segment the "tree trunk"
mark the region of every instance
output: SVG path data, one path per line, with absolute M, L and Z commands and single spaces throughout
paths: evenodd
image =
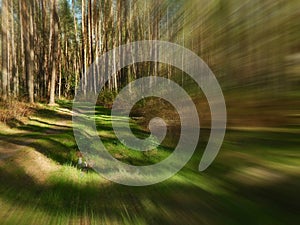
M 75 33 L 75 53 L 76 51 L 75 58 L 74 66 L 75 80 L 75 95 L 77 94 L 78 82 L 78 80 L 80 72 L 78 68 L 80 68 L 80 55 L 78 45 L 78 34 L 77 23 L 75 7 L 75 0 L 72 0 L 72 8 L 73 18 Z
M 57 66 L 56 62 L 57 58 L 58 36 L 58 17 L 56 9 L 56 0 L 52 0 L 51 13 L 51 19 L 50 17 L 51 25 L 50 30 L 52 34 L 52 45 L 51 56 L 52 66 L 51 71 L 50 90 L 50 96 L 49 103 L 50 105 L 54 105 L 55 103 L 55 92 L 56 78 Z
M 7 21 L 8 11 L 8 7 L 7 9 L 8 4 L 7 0 L 3 0 L 2 3 L 2 20 L 1 18 L 2 24 L 2 33 L 1 31 L 2 37 L 2 96 L 3 100 L 7 100 L 8 94 L 8 55 L 7 42 L 8 42 L 7 38 L 8 26 Z
M 25 64 L 26 86 L 28 101 L 31 103 L 35 102 L 34 101 L 34 86 L 33 65 L 34 54 L 33 47 L 33 19 L 32 6 L 31 1 L 27 1 L 23 0 L 21 5 L 22 15 L 23 34 L 24 48 Z
M 10 15 L 11 21 L 11 43 L 12 61 L 11 59 L 12 66 L 12 70 L 11 70 L 13 77 L 13 95 L 15 99 L 18 95 L 18 92 L 19 88 L 18 83 L 19 77 L 17 63 L 17 53 L 16 55 L 17 49 L 15 49 L 15 38 L 14 25 L 14 21 L 13 2 L 11 2 L 11 11 Z
M 25 50 L 24 48 L 25 54 L 24 52 L 25 60 L 25 66 L 26 84 L 26 88 L 28 100 L 31 103 L 35 102 L 34 101 L 34 84 L 33 65 L 34 60 L 33 39 L 33 17 L 32 2 L 30 1 L 22 1 L 22 19 L 23 19 L 22 23 L 24 27 L 23 32 L 24 37 L 23 38 L 24 44 Z
M 20 63 L 21 61 L 20 66 L 19 72 L 21 75 L 19 78 L 19 82 L 20 84 L 23 88 L 23 90 L 26 86 L 27 85 L 25 81 L 26 81 L 25 63 L 25 57 L 24 36 L 24 27 L 23 20 L 22 2 L 24 1 L 19 1 L 19 9 L 20 27 Z M 23 92 L 22 94 L 24 94 L 24 89 Z
M 86 35 L 87 37 L 86 30 L 86 0 L 82 0 L 82 64 L 83 72 L 82 76 L 83 76 L 81 80 L 82 84 L 82 90 L 84 95 L 86 95 L 87 75 L 87 50 Z

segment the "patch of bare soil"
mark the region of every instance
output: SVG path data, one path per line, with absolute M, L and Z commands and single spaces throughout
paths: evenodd
M 42 154 L 30 148 L 18 148 L 18 146 L 15 146 L 14 150 L 9 153 L 8 157 L 3 157 L 3 155 L 1 152 L 0 168 L 6 170 L 7 172 L 11 172 L 15 169 L 15 165 L 17 165 L 19 169 L 23 170 L 25 173 L 38 183 L 44 183 L 51 174 L 59 169 L 59 165 L 55 164 L 53 161 Z
M 12 143 L 6 143 L 0 140 L 0 162 L 5 159 L 9 158 L 14 155 L 18 152 L 19 152 L 18 146 L 19 148 L 19 146 Z
M 45 182 L 50 175 L 51 174 L 59 169 L 59 166 L 53 162 L 53 161 L 46 157 L 42 154 L 36 151 L 30 150 L 26 150 L 28 151 L 22 151 L 18 154 L 17 154 L 15 158 L 15 162 L 19 164 L 22 168 L 23 167 L 26 174 L 30 176 L 36 180 L 36 181 L 41 183 Z
M 38 183 L 45 183 L 48 177 L 54 172 L 59 170 L 59 165 L 44 155 L 34 150 L 34 149 L 28 146 L 37 140 L 33 138 L 29 138 L 21 141 L 26 143 L 26 145 L 19 145 L 19 144 L 0 139 L 0 169 L 9 173 L 13 173 L 17 168 L 23 171 L 30 177 Z M 61 130 L 57 130 L 55 125 L 60 126 L 66 126 L 70 124 L 61 119 L 54 125 L 49 127 L 44 133 L 44 135 L 60 133 L 64 131 Z M 8 128 L 7 126 L 2 126 L 6 128 L 5 135 L 14 134 L 15 136 L 16 132 L 15 129 Z M 25 131 L 20 133 L 20 135 L 29 132 Z

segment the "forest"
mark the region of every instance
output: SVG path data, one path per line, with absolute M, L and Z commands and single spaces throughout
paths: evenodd
M 296 89 L 299 81 L 297 67 L 299 46 L 298 15 L 298 1 L 291 1 L 287 4 L 283 1 L 254 1 L 243 3 L 236 1 L 141 1 L 137 0 L 127 1 L 102 1 L 90 0 L 86 1 L 70 0 L 39 1 L 35 0 L 21 1 L 13 1 L 3 0 L 1 18 L 2 31 L 1 40 L 1 69 L 2 99 L 13 98 L 34 102 L 45 101 L 53 104 L 56 98 L 73 98 L 80 81 L 82 89 L 86 85 L 88 68 L 94 62 L 97 57 L 118 46 L 140 40 L 161 40 L 176 43 L 185 47 L 198 54 L 210 67 L 216 75 L 222 82 L 222 86 L 226 91 L 236 86 L 261 89 L 261 91 L 271 92 L 275 89 Z M 106 86 L 107 90 L 116 92 L 130 81 L 143 76 L 157 76 L 176 77 L 176 72 L 169 67 L 156 64 L 152 66 L 146 64 L 142 65 L 133 65 L 126 69 L 119 71 L 111 78 Z
M 299 140 L 300 128 L 300 0 L 54 0 L 1 0 L 0 77 L 0 224 L 213 224 L 298 224 L 300 206 Z M 101 176 L 90 154 L 95 147 L 92 140 L 94 128 L 104 147 L 114 159 L 134 168 L 158 164 L 172 157 L 181 141 L 184 130 L 181 120 L 188 121 L 191 130 L 183 150 L 187 152 L 193 135 L 197 136 L 194 153 L 180 171 L 164 181 L 146 187 L 134 187 L 105 178 L 111 174 L 121 180 L 136 170 L 111 170 L 112 161 L 101 162 L 107 158 L 100 154 L 101 167 L 106 175 Z M 183 52 L 175 52 L 170 57 L 178 60 L 179 67 L 160 61 L 136 61 L 132 55 L 148 55 L 156 59 L 170 51 L 158 49 L 155 41 L 174 44 L 183 48 L 203 61 L 209 75 L 214 75 L 220 87 L 226 108 L 226 116 L 223 141 L 219 153 L 206 171 L 199 172 L 199 162 L 203 159 L 214 128 L 214 120 L 223 120 L 225 116 L 213 114 L 214 106 L 220 103 L 216 100 L 212 103 L 203 86 L 206 80 L 199 78 L 202 85 L 187 72 L 193 64 Z M 177 99 L 183 109 L 178 111 L 175 104 L 159 96 L 145 97 L 147 89 L 165 93 L 177 85 L 187 93 L 198 115 L 192 117 L 184 99 Z M 133 134 L 133 140 L 150 140 L 152 148 L 137 152 L 126 138 L 129 132 Z M 118 110 L 124 111 L 136 94 L 140 97 L 131 107 L 127 115 L 114 115 L 114 104 L 121 100 Z M 148 40 L 151 47 L 134 49 L 131 44 L 140 43 Z M 157 145 L 158 137 L 151 135 L 154 130 L 166 133 Z M 133 83 L 140 80 L 150 82 L 134 89 Z M 118 98 L 128 87 L 129 97 Z M 116 128 L 124 135 L 120 139 Z M 194 125 L 191 118 L 201 122 Z M 129 51 L 121 51 L 123 45 Z M 207 87 L 213 93 L 214 87 Z M 162 84 L 163 79 L 170 81 Z M 96 105 L 90 106 L 89 101 Z

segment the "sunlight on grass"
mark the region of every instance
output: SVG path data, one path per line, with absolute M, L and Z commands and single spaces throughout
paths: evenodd
M 239 225 L 239 221 L 251 225 L 256 223 L 257 219 L 250 216 L 254 213 L 259 220 L 267 222 L 276 217 L 278 224 L 286 224 L 285 218 L 295 219 L 293 214 L 275 204 L 279 201 L 283 207 L 294 207 L 295 203 L 287 200 L 292 198 L 294 194 L 290 187 L 299 185 L 297 179 L 299 175 L 299 162 L 298 153 L 299 140 L 295 130 L 276 130 L 270 131 L 265 129 L 253 130 L 228 130 L 220 153 L 213 164 L 207 171 L 199 173 L 198 166 L 208 139 L 204 138 L 199 144 L 193 157 L 183 169 L 171 178 L 159 184 L 143 188 L 122 186 L 106 180 L 91 169 L 87 173 L 77 168 L 78 152 L 71 125 L 71 117 L 65 109 L 61 115 L 61 110 L 46 107 L 32 116 L 28 123 L 13 129 L 7 127 L 0 132 L 1 143 L 5 146 L 23 147 L 21 152 L 5 161 L 0 161 L 0 220 L 9 225 L 48 224 L 147 224 L 151 222 L 157 224 L 195 223 L 201 221 L 209 221 L 209 224 L 230 224 Z M 96 121 L 98 134 L 111 155 L 121 161 L 131 165 L 148 165 L 156 163 L 169 156 L 173 149 L 161 146 L 150 151 L 140 152 L 128 148 L 117 139 L 111 126 L 111 116 L 103 115 L 99 112 Z M 131 121 L 132 125 L 138 137 L 142 138 L 148 135 L 143 128 Z M 132 175 L 125 171 L 109 171 L 116 175 L 125 176 Z M 208 137 L 209 131 L 205 130 L 201 133 Z M 219 211 L 224 212 L 218 217 L 214 217 Z M 242 219 L 252 217 L 247 223 Z M 114 118 L 122 123 L 121 118 Z M 49 170 L 44 169 L 48 166 Z

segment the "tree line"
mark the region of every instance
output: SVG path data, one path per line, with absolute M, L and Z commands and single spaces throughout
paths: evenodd
M 125 1 L 119 0 L 71 0 L 52 0 L 48 1 L 36 0 L 3 0 L 1 7 L 1 25 L 2 29 L 1 36 L 1 90 L 2 99 L 13 98 L 25 98 L 30 102 L 47 99 L 51 105 L 55 102 L 55 97 L 69 97 L 74 95 L 77 87 L 81 86 L 84 91 L 88 83 L 87 72 L 89 67 L 94 61 L 96 57 L 118 46 L 135 40 L 152 39 L 158 39 L 159 21 L 159 16 L 157 12 L 162 2 L 152 2 L 136 0 Z M 125 70 L 120 71 L 111 78 L 106 86 L 108 90 L 117 92 L 120 86 L 137 76 L 139 72 L 137 64 Z

